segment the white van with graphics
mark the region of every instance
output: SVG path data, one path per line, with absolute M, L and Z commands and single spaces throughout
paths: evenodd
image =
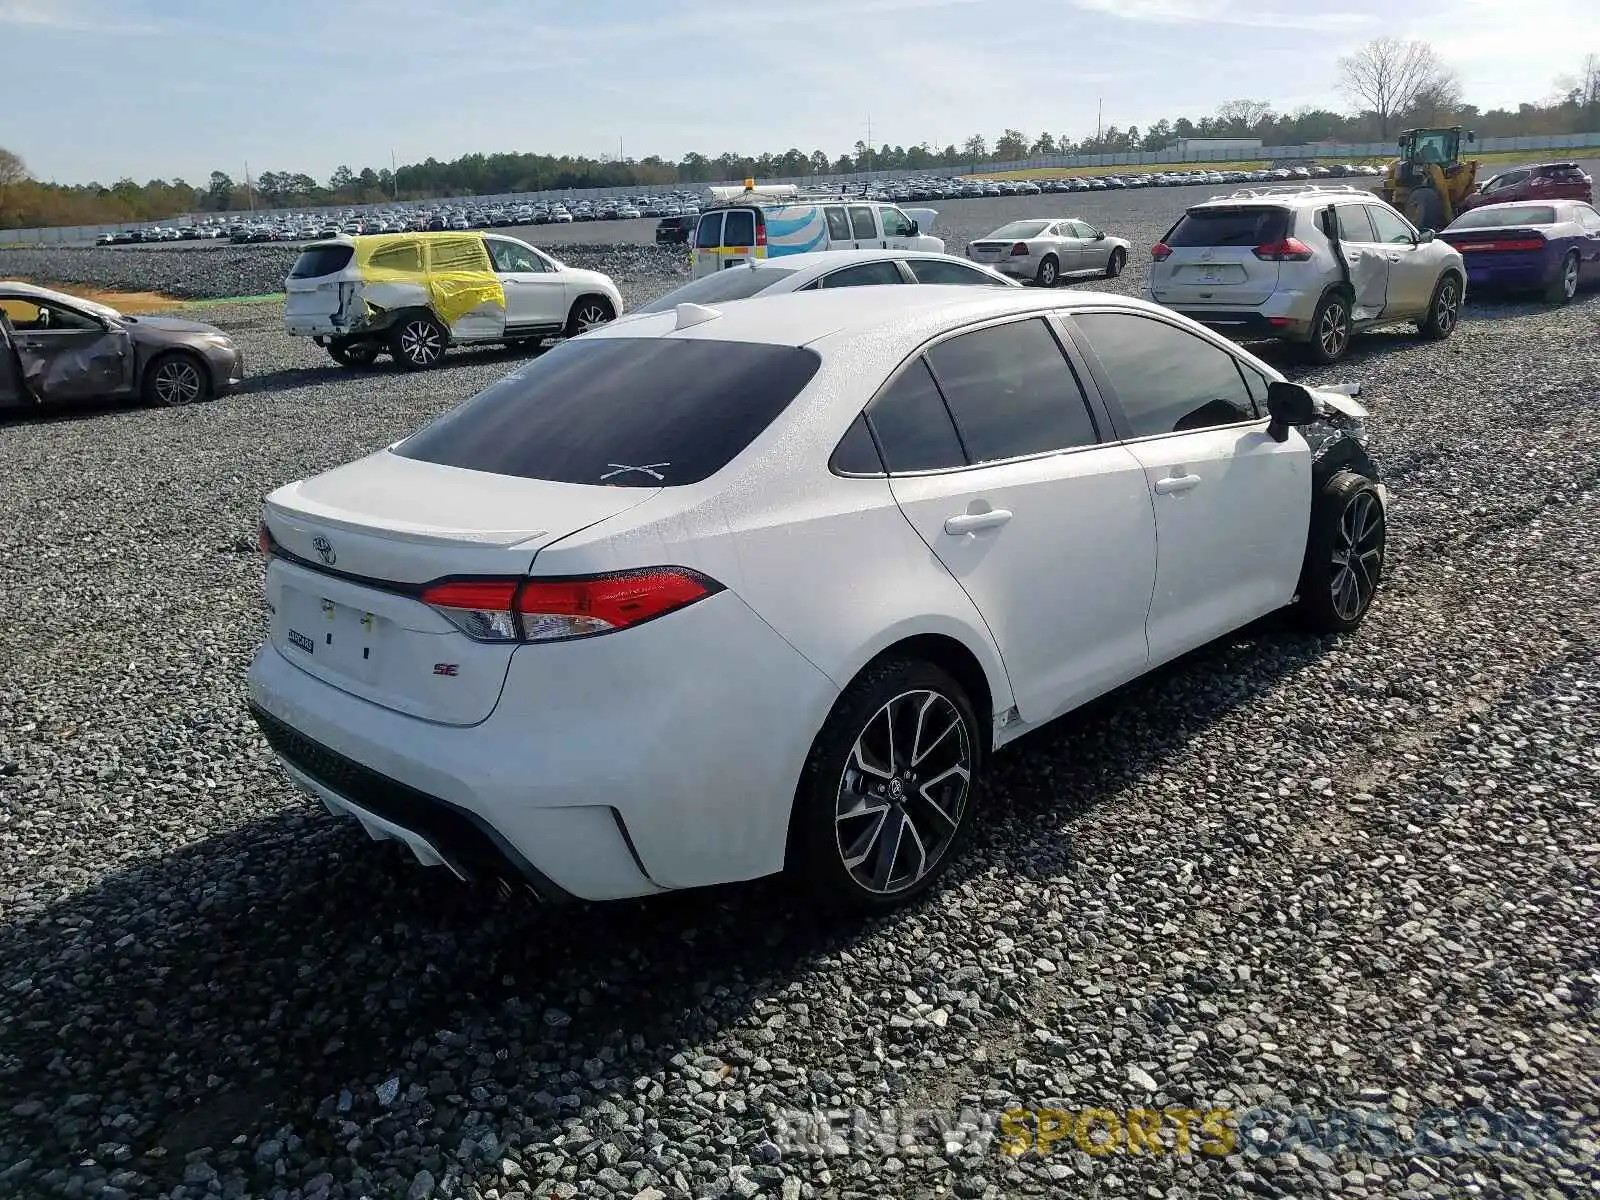
M 938 215 L 931 209 L 903 210 L 893 204 L 856 198 L 788 198 L 747 188 L 728 198 L 717 197 L 718 203 L 702 212 L 692 241 L 691 264 L 693 277 L 699 278 L 750 260 L 827 250 L 900 249 L 944 253 L 945 241 L 926 233 Z

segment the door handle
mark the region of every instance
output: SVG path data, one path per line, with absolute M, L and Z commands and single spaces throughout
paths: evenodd
M 965 513 L 954 515 L 946 519 L 944 527 L 946 533 L 952 535 L 963 535 L 1001 526 L 1010 521 L 1013 515 L 1011 511 L 1002 509 L 993 509 L 982 513 Z
M 1401 260 L 1401 256 L 1397 253 L 1392 253 L 1386 256 L 1391 263 L 1397 263 Z
M 1155 493 L 1162 495 L 1168 495 L 1186 492 L 1198 486 L 1202 481 L 1200 476 L 1196 474 L 1186 474 L 1178 476 L 1170 476 L 1157 480 L 1154 485 Z

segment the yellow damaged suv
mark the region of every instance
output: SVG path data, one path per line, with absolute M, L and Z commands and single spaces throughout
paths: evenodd
M 306 245 L 286 280 L 285 328 L 292 335 L 312 337 L 340 365 L 365 366 L 387 351 L 404 369 L 424 369 L 438 363 L 448 346 L 487 343 L 535 344 L 550 336 L 574 336 L 617 317 L 624 310 L 620 292 L 608 275 L 567 266 L 544 251 L 507 236 L 467 231 L 340 237 Z

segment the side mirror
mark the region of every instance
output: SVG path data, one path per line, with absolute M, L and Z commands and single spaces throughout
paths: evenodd
M 918 222 L 914 219 L 910 219 L 908 236 L 917 236 L 920 232 L 920 228 Z
M 1434 240 L 1436 235 L 1434 230 L 1430 228 L 1423 230 L 1417 235 L 1417 244 L 1427 244 Z
M 1311 424 L 1316 418 L 1317 414 L 1315 402 L 1310 391 L 1302 385 L 1283 381 L 1274 381 L 1268 386 L 1267 407 L 1270 420 L 1267 433 L 1277 442 L 1285 442 L 1289 427 Z
M 1469 144 L 1476 142 L 1475 131 L 1467 131 L 1466 135 L 1466 139 Z
M 1096 231 L 1094 239 L 1097 241 L 1106 239 L 1106 234 L 1102 231 Z

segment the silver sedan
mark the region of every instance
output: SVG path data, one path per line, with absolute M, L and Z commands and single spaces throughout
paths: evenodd
M 1109 278 L 1119 276 L 1126 264 L 1131 243 L 1124 239 L 1113 237 L 1079 219 L 1032 219 L 1013 221 L 967 246 L 967 257 L 1008 275 L 1046 287 L 1054 286 L 1062 276 L 1094 272 Z

